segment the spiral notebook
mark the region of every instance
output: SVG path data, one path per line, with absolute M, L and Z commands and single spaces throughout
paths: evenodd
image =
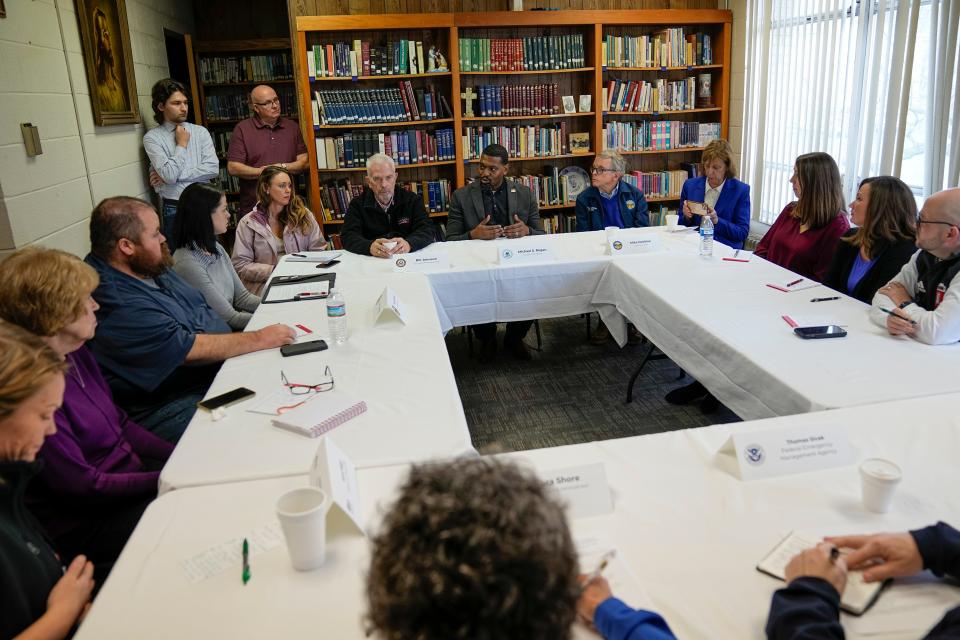
M 331 391 L 318 394 L 318 396 L 298 407 L 282 414 L 272 420 L 274 426 L 301 434 L 310 437 L 317 437 L 364 413 L 368 409 L 365 401 L 358 401 L 337 391 Z

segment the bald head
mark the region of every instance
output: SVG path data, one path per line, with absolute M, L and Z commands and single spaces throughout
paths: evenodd
M 279 99 L 274 89 L 267 85 L 257 85 L 251 92 L 251 105 L 255 113 L 265 122 L 272 125 L 279 118 L 281 110 Z
M 924 215 L 929 217 L 951 222 L 960 226 L 960 188 L 953 188 L 938 192 L 927 198 L 923 206 Z

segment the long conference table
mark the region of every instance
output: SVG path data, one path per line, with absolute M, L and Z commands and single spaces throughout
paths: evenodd
M 344 253 L 335 270 L 348 304 L 349 341 L 321 352 L 283 359 L 275 349 L 227 360 L 209 391 L 212 396 L 245 385 L 262 398 L 281 390 L 281 370 L 291 382 L 310 383 L 329 365 L 339 391 L 366 401 L 369 410 L 328 434 L 357 466 L 366 525 L 373 530 L 411 463 L 474 454 L 443 337 L 453 327 L 476 323 L 554 317 L 598 311 L 621 343 L 625 338 L 625 318 L 748 422 L 507 455 L 540 470 L 602 462 L 613 495 L 613 513 L 571 521 L 576 535 L 609 539 L 637 579 L 623 584 L 624 596 L 662 612 L 681 637 L 760 638 L 769 598 L 778 583 L 754 571 L 755 563 L 790 529 L 819 533 L 904 529 L 943 519 L 960 523 L 960 503 L 949 498 L 957 483 L 960 430 L 955 408 L 960 396 L 960 346 L 927 347 L 869 324 L 866 305 L 847 297 L 815 304 L 809 298 L 838 295 L 823 287 L 783 294 L 764 285 L 794 280 L 794 274 L 755 257 L 747 263 L 724 261 L 733 251 L 717 243 L 712 259 L 697 256 L 697 234 L 657 228 L 627 231 L 623 237 L 658 237 L 659 249 L 642 255 L 610 257 L 603 231 L 499 242 L 472 241 L 432 245 L 424 251 L 446 254 L 450 266 L 425 273 L 395 273 L 388 261 Z M 254 580 L 244 588 L 234 570 L 188 579 L 184 562 L 197 557 L 223 559 L 223 545 L 247 535 L 275 532 L 274 502 L 288 488 L 304 485 L 319 442 L 273 427 L 269 416 L 246 411 L 255 400 L 231 407 L 221 421 L 199 411 L 161 474 L 161 497 L 148 508 L 80 630 L 78 638 L 179 637 L 362 637 L 363 585 L 369 545 L 361 535 L 331 534 L 329 563 L 321 570 L 300 574 L 291 569 L 281 540 L 254 558 Z M 809 425 L 845 425 L 861 459 L 874 454 L 892 458 L 904 468 L 905 479 L 893 511 L 882 517 L 860 508 L 856 466 L 752 482 L 741 482 L 719 467 L 716 451 L 731 432 Z M 852 638 L 914 637 L 960 596 L 955 588 L 906 582 L 888 594 L 866 617 L 846 620 Z M 316 337 L 328 338 L 323 300 L 260 305 L 249 325 L 250 330 L 278 322 L 307 325 Z M 806 342 L 795 337 L 781 315 L 804 320 L 816 315 L 847 326 L 848 338 Z M 376 301 L 388 286 L 406 307 L 406 323 L 376 323 Z M 499 250 L 530 245 L 549 246 L 552 261 L 499 264 Z M 315 264 L 283 261 L 273 275 L 315 274 Z
M 789 531 L 798 530 L 814 535 L 907 530 L 942 520 L 960 524 L 960 507 L 955 488 L 960 485 L 960 421 L 957 417 L 960 393 L 857 407 L 503 455 L 548 476 L 552 470 L 602 463 L 614 506 L 611 513 L 569 520 L 575 537 L 616 549 L 625 569 L 613 581 L 619 595 L 632 604 L 661 612 L 679 638 L 761 639 L 771 595 L 782 583 L 756 571 L 755 566 Z M 304 574 L 292 569 L 283 541 L 251 557 L 252 579 L 245 587 L 241 581 L 240 540 L 275 522 L 275 502 L 284 491 L 308 484 L 305 475 L 188 488 L 164 494 L 148 508 L 76 637 L 82 640 L 196 638 L 364 638 L 364 579 L 369 563 L 368 539 L 342 529 L 328 536 L 326 565 Z M 900 464 L 904 476 L 889 514 L 874 514 L 861 507 L 857 465 L 746 482 L 731 475 L 718 452 L 730 434 L 796 427 L 845 427 L 858 461 L 878 455 Z M 847 637 L 866 640 L 917 639 L 949 608 L 960 604 L 960 588 L 927 576 L 894 582 L 869 612 L 860 618 L 843 615 Z M 409 466 L 393 465 L 358 470 L 359 495 L 367 531 L 375 532 Z M 184 563 L 219 549 L 222 562 L 199 579 L 189 577 Z M 595 637 L 578 623 L 575 637 Z M 342 429 L 326 436 L 341 444 Z
M 634 323 L 650 340 L 745 420 L 960 391 L 960 345 L 929 347 L 906 337 L 894 338 L 868 320 L 866 304 L 821 287 L 785 293 L 764 285 L 795 280 L 793 273 L 756 257 L 746 263 L 723 261 L 734 252 L 718 242 L 712 258 L 698 256 L 696 232 L 668 233 L 663 227 L 631 230 L 625 236 L 657 236 L 659 251 L 613 258 L 607 254 L 605 232 L 555 234 L 520 240 L 436 243 L 423 251 L 447 253 L 449 267 L 425 273 L 394 273 L 391 261 L 345 253 L 336 267 L 337 286 L 346 294 L 350 340 L 322 352 L 283 359 L 275 349 L 227 360 L 211 387 L 210 396 L 244 385 L 263 397 L 282 389 L 280 371 L 291 381 L 309 384 L 329 364 L 339 390 L 368 403 L 368 412 L 336 429 L 346 451 L 362 468 L 459 454 L 473 450 L 442 335 L 453 327 L 477 323 L 566 316 L 598 311 L 619 341 L 625 342 L 624 317 Z M 314 441 L 271 426 L 269 416 L 247 412 L 249 402 L 229 408 L 227 418 L 217 421 L 198 411 L 161 475 L 161 490 L 306 473 L 314 456 Z M 277 322 L 306 325 L 326 339 L 325 302 L 317 300 L 261 305 L 248 326 L 251 330 Z M 799 320 L 819 316 L 848 328 L 846 339 L 799 340 L 781 316 L 793 314 Z M 375 325 L 376 300 L 388 285 L 409 310 L 406 324 Z M 551 248 L 552 262 L 499 264 L 499 249 L 538 242 Z M 273 275 L 316 273 L 315 264 L 283 260 Z M 839 300 L 811 304 L 810 298 L 840 295 Z

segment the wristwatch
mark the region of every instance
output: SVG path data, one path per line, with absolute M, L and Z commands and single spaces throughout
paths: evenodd
M 287 169 L 287 164 L 285 163 L 281 163 L 280 166 L 281 168 L 286 169 Z
M 912 304 L 913 304 L 913 300 L 908 300 L 899 304 L 898 307 L 899 309 L 903 309 Z

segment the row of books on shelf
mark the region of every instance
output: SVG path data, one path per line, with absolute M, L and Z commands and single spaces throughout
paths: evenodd
M 585 66 L 585 54 L 583 34 L 564 34 L 505 39 L 495 38 L 459 38 L 459 53 L 460 71 L 465 72 L 482 72 L 554 70 L 580 68 Z
M 622 151 L 652 151 L 677 149 L 687 147 L 704 147 L 710 142 L 720 138 L 720 123 L 707 123 L 676 121 L 645 121 L 623 122 L 610 121 L 604 124 L 603 137 L 603 149 L 618 149 Z
M 546 175 L 529 175 L 507 176 L 512 180 L 529 188 L 536 198 L 539 206 L 552 206 L 568 204 L 576 199 L 570 193 L 568 176 L 562 174 L 559 167 L 545 167 Z
M 239 191 L 239 178 L 228 173 L 226 167 L 222 166 L 219 170 L 219 174 L 218 178 L 221 189 L 226 192 L 235 192 Z
M 324 218 L 326 222 L 342 220 L 345 216 L 352 199 L 361 195 L 364 189 L 363 181 L 352 181 L 348 179 L 331 180 L 321 183 L 320 194 Z M 431 213 L 447 212 L 452 191 L 450 180 L 444 179 L 404 182 L 398 182 L 399 186 L 423 197 L 424 207 Z
M 712 40 L 710 35 L 701 32 L 688 34 L 683 27 L 665 29 L 652 34 L 636 36 L 622 36 L 606 35 L 602 44 L 602 58 L 604 67 L 641 67 L 652 68 L 709 65 L 713 64 Z
M 401 81 L 398 87 L 331 91 L 331 90 L 314 91 L 313 110 L 314 121 L 326 125 L 365 124 L 428 120 L 452 117 L 452 112 L 446 98 L 431 85 L 414 89 L 410 81 Z
M 666 217 L 669 215 L 678 215 L 680 210 L 676 207 L 671 207 L 664 204 L 654 204 L 649 206 L 648 211 L 649 226 L 662 226 L 666 225 Z
M 202 83 L 238 83 L 268 81 L 280 79 L 293 79 L 292 59 L 288 51 L 269 54 L 204 57 L 200 58 L 199 70 Z
M 437 60 L 443 58 L 429 42 L 402 39 L 398 40 L 388 40 L 386 45 L 375 45 L 369 41 L 355 39 L 350 42 L 345 41 L 311 46 L 307 56 L 308 72 L 311 80 L 323 77 L 348 77 L 411 74 L 422 74 L 430 72 L 449 70 L 444 66 L 436 64 Z
M 576 216 L 568 213 L 566 214 L 560 214 L 553 216 L 547 216 L 541 215 L 540 220 L 544 231 L 549 234 L 558 233 L 568 233 L 576 231 Z
M 462 141 L 465 159 L 478 159 L 485 147 L 491 144 L 499 144 L 505 147 L 511 157 L 541 157 L 567 154 L 570 148 L 568 138 L 568 127 L 566 121 L 554 124 L 537 125 L 485 126 L 477 126 L 465 127 Z
M 558 114 L 561 110 L 559 86 L 556 82 L 551 84 L 519 85 L 477 85 L 477 92 L 480 117 L 541 115 Z
M 692 76 L 675 82 L 659 78 L 654 84 L 644 81 L 625 81 L 617 79 L 611 80 L 602 88 L 602 102 L 607 112 L 632 112 L 636 111 L 659 112 L 694 109 L 696 105 L 696 77 Z
M 216 154 L 221 158 L 225 157 L 229 149 L 229 145 L 232 134 L 232 130 L 227 130 L 222 129 L 218 130 L 210 131 Z
M 377 153 L 383 153 L 391 157 L 399 165 L 404 165 L 431 162 L 451 161 L 455 159 L 455 138 L 453 129 L 443 129 L 433 132 L 417 129 L 386 132 L 352 132 L 334 137 L 316 137 L 317 165 L 319 169 L 360 168 L 366 166 L 366 159 Z
M 231 94 L 205 94 L 204 99 L 204 106 L 205 114 L 208 119 L 221 120 L 235 120 L 247 118 L 251 115 L 250 108 L 246 93 L 235 93 Z M 292 85 L 283 85 L 275 87 L 280 103 L 281 110 L 284 115 L 296 111 L 295 90 Z
M 643 192 L 646 197 L 670 198 L 679 197 L 683 184 L 691 175 L 687 169 L 680 169 L 657 172 L 645 172 L 635 171 L 625 174 L 622 179 Z

